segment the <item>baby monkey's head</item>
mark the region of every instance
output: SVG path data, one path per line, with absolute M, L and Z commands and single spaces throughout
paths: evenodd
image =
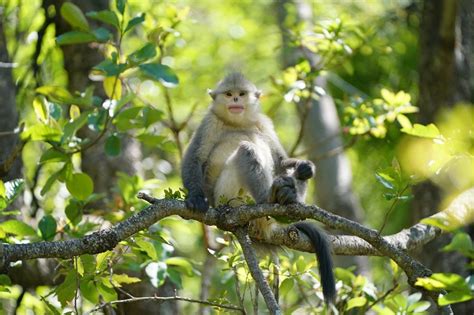
M 235 72 L 228 75 L 221 81 L 218 84 L 214 90 L 208 91 L 213 100 L 212 107 L 212 111 L 221 119 L 225 122 L 236 125 L 245 125 L 255 121 L 255 114 L 260 111 L 259 103 L 258 101 L 261 93 L 254 84 L 249 81 L 240 73 Z

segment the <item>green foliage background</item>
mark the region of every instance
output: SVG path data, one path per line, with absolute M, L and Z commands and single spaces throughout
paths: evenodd
M 99 17 L 90 14 L 85 21 L 72 5 L 61 14 L 79 33 L 58 38 L 53 24 L 46 29 L 37 63 L 34 59 L 38 32 L 47 18 L 40 1 L 1 0 L 8 51 L 14 63 L 13 74 L 17 87 L 17 106 L 24 129 L 21 136 L 27 142 L 22 152 L 25 182 L 2 183 L 0 190 L 5 215 L 18 214 L 17 218 L 0 222 L 0 235 L 4 242 L 55 240 L 82 236 L 101 227 L 87 217 L 93 215 L 115 224 L 146 206 L 135 197 L 138 191 L 147 190 L 157 197 L 183 198 L 179 170 L 179 146 L 174 133 L 163 123 L 170 120 L 169 106 L 177 123 L 185 121 L 192 109 L 196 108 L 179 137 L 182 144 L 187 143 L 210 101 L 206 91 L 231 70 L 241 70 L 263 90 L 262 107 L 272 118 L 284 146 L 289 149 L 296 140 L 300 122 L 295 107 L 295 99 L 287 96 L 298 80 L 310 80 L 312 75 L 329 72 L 329 92 L 334 97 L 345 131 L 344 138 L 347 142 L 357 135 L 358 141 L 347 150 L 354 174 L 354 186 L 363 206 L 367 225 L 379 229 L 389 208 L 394 207 L 383 233 L 394 233 L 409 225 L 410 197 L 406 187 L 434 173 L 407 166 L 411 172 L 404 172 L 410 157 L 401 146 L 414 141 L 409 135 L 449 142 L 453 139 L 461 143 L 455 148 L 445 146 L 439 153 L 439 170 L 453 157 L 464 154 L 470 157 L 466 163 L 469 170 L 474 170 L 472 136 L 463 140 L 449 132 L 459 126 L 472 133 L 473 107 L 461 106 L 454 112 L 445 113 L 437 130 L 414 126 L 413 104 L 417 104 L 419 14 L 408 10 L 408 1 L 314 1 L 310 7 L 315 17 L 316 32 L 334 34 L 334 41 L 327 38 L 317 43 L 315 50 L 329 61 L 316 73 L 312 73 L 305 62 L 288 69 L 283 68 L 281 35 L 273 1 L 187 1 L 128 0 L 123 11 L 121 1 L 111 1 L 110 11 Z M 199 296 L 202 265 L 206 258 L 200 224 L 172 217 L 165 219 L 121 244 L 119 249 L 96 256 L 85 255 L 70 261 L 61 261 L 58 273 L 63 279 L 57 287 L 40 287 L 26 293 L 18 312 L 53 313 L 74 309 L 73 302 L 78 282 L 84 310 L 90 310 L 101 301 L 117 300 L 117 287 L 146 280 L 158 287 L 167 279 L 177 286 L 180 296 Z M 336 270 L 340 295 L 336 306 L 342 313 L 353 309 L 362 314 L 370 307 L 378 314 L 392 314 L 401 308 L 405 314 L 423 313 L 429 305 L 417 294 L 409 294 L 400 271 L 385 258 L 374 259 L 372 281 L 343 267 Z M 123 140 L 128 136 L 140 141 L 145 159 L 141 162 L 142 175 L 119 174 L 110 196 L 95 193 L 93 180 L 80 169 L 81 158 L 95 138 L 84 141 L 76 132 L 86 126 L 107 139 L 103 149 L 111 157 L 120 155 Z M 297 310 L 319 312 L 326 308 L 320 299 L 319 278 L 311 269 L 314 265 L 312 256 L 288 251 L 283 254 L 281 293 L 285 314 Z M 96 91 L 67 91 L 68 79 L 60 44 L 92 41 L 98 43 L 105 60 L 93 70 L 108 97 L 118 103 L 105 106 Z M 236 280 L 243 286 L 249 308 L 251 283 L 238 248 L 228 236 L 218 234 L 224 249 L 214 255 L 218 258 L 209 295 L 217 302 L 238 304 L 235 289 Z M 39 206 L 34 216 L 26 209 L 6 208 L 23 188 L 25 202 L 35 196 Z M 0 295 L 8 308 L 20 294 L 20 287 L 10 285 L 8 278 L 0 278 L 4 291 Z M 295 37 L 294 44 L 310 41 L 296 21 L 289 18 L 284 27 Z M 463 184 L 448 192 L 453 195 L 473 185 L 474 171 L 463 173 Z M 298 292 L 315 288 L 310 304 L 300 300 Z M 466 285 L 460 287 L 461 300 L 471 298 L 471 288 Z M 195 313 L 198 305 L 182 303 L 183 313 Z M 93 19 L 101 19 L 100 25 L 115 24 L 99 30 L 91 26 Z M 473 255 L 470 240 L 463 242 L 466 256 Z M 372 303 L 392 287 L 392 292 L 377 304 Z M 306 97 L 307 89 L 296 89 L 295 96 Z M 449 289 L 449 281 L 441 275 L 437 279 Z M 126 26 L 133 18 L 137 24 L 125 32 Z M 288 11 L 294 14 L 296 8 L 288 3 Z M 269 262 L 263 261 L 263 269 L 270 270 Z M 49 16 L 59 15 L 50 7 Z M 124 35 L 117 38 L 115 28 Z M 389 277 L 387 267 L 393 271 Z

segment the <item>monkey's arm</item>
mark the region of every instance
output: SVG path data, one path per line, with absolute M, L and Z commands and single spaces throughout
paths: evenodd
M 183 184 L 188 191 L 188 195 L 185 201 L 187 207 L 193 210 L 205 211 L 209 208 L 209 204 L 204 192 L 204 173 L 203 175 L 204 160 L 203 156 L 207 153 L 203 151 L 203 141 L 206 135 L 206 131 L 203 124 L 201 124 L 193 137 L 189 146 L 187 149 L 183 159 L 181 172 Z

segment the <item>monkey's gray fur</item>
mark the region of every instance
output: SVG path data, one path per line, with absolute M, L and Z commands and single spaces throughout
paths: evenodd
M 257 203 L 272 203 L 287 204 L 304 202 L 306 192 L 307 180 L 314 176 L 315 166 L 311 161 L 292 159 L 287 156 L 276 134 L 271 120 L 261 112 L 259 103 L 260 91 L 240 73 L 231 73 L 218 83 L 217 87 L 209 93 L 213 100 L 208 112 L 195 133 L 184 156 L 182 167 L 183 184 L 188 191 L 186 202 L 188 208 L 198 211 L 206 211 L 210 205 L 217 206 L 221 197 L 228 201 L 235 202 L 241 191 L 248 192 Z M 324 297 L 327 302 L 334 301 L 336 294 L 334 276 L 332 270 L 332 261 L 329 246 L 324 234 L 314 226 L 306 222 L 300 222 L 293 225 L 310 238 L 318 259 Z M 263 218 L 251 223 L 251 228 L 271 238 L 272 230 L 276 225 L 276 221 Z

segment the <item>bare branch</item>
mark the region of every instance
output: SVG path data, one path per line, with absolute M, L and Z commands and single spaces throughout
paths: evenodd
M 235 234 L 242 248 L 243 253 L 251 274 L 255 281 L 260 291 L 271 314 L 281 314 L 281 310 L 269 285 L 262 272 L 262 271 L 258 265 L 258 261 L 255 250 L 252 246 L 252 243 L 249 236 L 247 231 L 247 227 L 241 227 L 236 229 Z
M 165 297 L 158 296 L 144 297 L 135 297 L 127 299 L 117 300 L 103 303 L 90 311 L 88 314 L 92 314 L 105 306 L 108 306 L 116 304 L 120 304 L 137 302 L 144 301 L 149 301 L 151 300 L 156 301 L 159 303 L 167 301 L 182 301 L 201 304 L 230 310 L 239 311 L 240 313 L 244 313 L 243 309 L 237 306 L 230 304 L 222 304 L 211 302 L 212 301 L 200 300 L 179 296 L 175 296 Z

